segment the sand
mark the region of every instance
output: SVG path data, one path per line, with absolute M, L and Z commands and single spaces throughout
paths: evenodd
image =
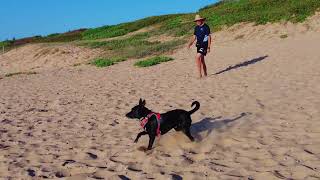
M 103 52 L 98 49 L 91 49 L 83 47 L 76 46 L 71 44 L 61 44 L 57 43 L 55 44 L 31 44 L 25 45 L 19 48 L 14 49 L 4 54 L 0 54 L 0 76 L 6 74 L 21 72 L 36 72 L 49 69 L 56 68 L 54 69 L 60 68 L 74 66 L 88 63 L 92 59 L 99 56 Z
M 206 56 L 209 76 L 203 79 L 198 80 L 194 57 L 195 48 L 190 51 L 184 48 L 172 55 L 176 60 L 147 68 L 138 68 L 133 66 L 135 60 L 126 61 L 107 68 L 97 68 L 89 65 L 37 68 L 37 74 L 29 75 L 20 75 L 0 78 L 0 179 L 41 179 L 45 178 L 82 179 L 239 179 L 320 179 L 320 51 L 320 34 L 317 29 L 290 35 L 286 38 L 280 38 L 278 34 L 269 37 L 232 39 L 224 38 L 227 32 L 216 33 L 214 46 L 211 53 Z M 165 112 L 172 109 L 179 108 L 190 110 L 192 101 L 197 100 L 201 103 L 201 109 L 192 115 L 193 123 L 191 132 L 197 141 L 193 143 L 181 133 L 173 130 L 157 139 L 152 151 L 146 153 L 141 150 L 147 146 L 148 138 L 143 136 L 137 144 L 132 143 L 140 129 L 138 121 L 128 119 L 124 116 L 138 101 L 140 97 L 146 99 L 147 107 L 157 112 Z M 31 70 L 15 63 L 14 68 L 1 66 L 4 74 L 14 69 Z M 2 58 L 0 64 L 7 60 Z

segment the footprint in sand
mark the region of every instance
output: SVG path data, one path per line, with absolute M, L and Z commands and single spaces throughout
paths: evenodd
M 88 152 L 87 151 L 87 156 L 88 154 L 90 158 L 93 159 L 97 159 L 98 157 L 98 156 L 92 153 Z

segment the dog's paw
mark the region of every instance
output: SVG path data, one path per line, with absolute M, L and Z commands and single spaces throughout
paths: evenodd
M 147 148 L 143 146 L 141 146 L 137 149 L 140 151 L 146 152 Z
M 145 151 L 146 155 L 149 155 L 153 153 L 153 149 L 149 150 L 148 149 Z
M 147 147 L 141 146 L 137 149 L 140 151 L 144 152 L 148 155 L 152 153 L 153 151 L 153 149 L 148 149 Z

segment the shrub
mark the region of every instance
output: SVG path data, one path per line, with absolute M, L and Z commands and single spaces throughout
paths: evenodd
M 134 64 L 135 66 L 142 67 L 147 67 L 156 65 L 161 63 L 170 61 L 174 60 L 173 58 L 162 56 L 157 56 L 155 57 L 139 61 Z
M 115 64 L 119 62 L 127 60 L 124 58 L 117 57 L 119 58 L 97 58 L 93 60 L 90 64 L 92 64 L 98 67 L 107 67 Z

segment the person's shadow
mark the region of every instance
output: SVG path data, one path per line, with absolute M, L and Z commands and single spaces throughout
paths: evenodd
M 213 117 L 205 118 L 200 121 L 193 124 L 192 123 L 191 129 L 191 133 L 197 140 L 202 141 L 203 139 L 203 137 L 201 135 L 202 132 L 206 132 L 205 138 L 206 137 L 210 134 L 211 134 L 214 129 L 218 129 L 229 124 L 230 123 L 238 120 L 250 114 L 251 113 L 241 113 L 238 117 L 231 119 L 225 119 L 221 120 L 222 117 L 221 116 L 217 117 Z
M 254 64 L 263 60 L 267 58 L 268 56 L 269 55 L 264 55 L 266 56 L 263 56 L 256 58 L 246 61 L 240 63 L 232 66 L 229 66 L 229 67 L 214 74 L 212 75 L 218 75 L 231 70 L 243 67 Z

